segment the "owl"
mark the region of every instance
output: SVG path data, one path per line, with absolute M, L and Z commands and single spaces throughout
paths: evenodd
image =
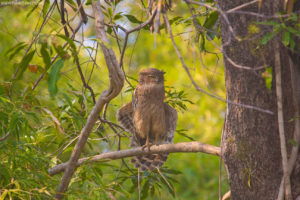
M 164 100 L 165 95 L 164 80 L 164 72 L 153 68 L 149 68 L 141 71 L 139 75 L 137 86 L 132 97 L 132 102 L 128 103 L 119 109 L 117 113 L 117 120 L 125 130 L 131 134 L 130 139 L 130 147 L 141 147 L 145 150 L 149 149 L 151 145 L 156 145 L 169 143 L 173 143 L 174 134 L 176 129 L 177 121 L 177 110 L 165 103 Z M 142 171 L 151 171 L 162 166 L 168 157 L 168 154 L 165 153 L 161 154 L 153 154 L 133 157 L 131 160 L 135 165 L 136 168 L 138 168 Z

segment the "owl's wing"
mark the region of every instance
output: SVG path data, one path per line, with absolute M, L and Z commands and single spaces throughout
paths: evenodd
M 165 142 L 168 143 L 173 143 L 174 136 L 177 124 L 177 113 L 176 109 L 175 109 L 166 103 L 164 103 L 165 115 L 166 123 L 167 133 L 167 137 Z
M 135 134 L 135 129 L 133 121 L 133 111 L 132 102 L 129 102 L 118 110 L 116 117 L 117 117 L 117 120 L 125 130 L 133 135 Z

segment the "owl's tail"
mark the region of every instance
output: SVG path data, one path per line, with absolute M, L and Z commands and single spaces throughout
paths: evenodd
M 152 171 L 156 168 L 160 168 L 165 162 L 167 160 L 168 154 L 169 153 L 165 153 L 163 154 L 155 154 L 139 156 L 136 156 L 131 159 L 131 162 L 134 163 L 135 168 L 139 168 L 142 171 Z

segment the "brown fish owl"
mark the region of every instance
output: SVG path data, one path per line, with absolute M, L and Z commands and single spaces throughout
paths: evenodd
M 177 121 L 177 111 L 166 103 L 164 101 L 165 94 L 164 83 L 164 72 L 153 68 L 149 68 L 141 71 L 139 75 L 138 85 L 134 92 L 132 99 L 132 102 L 128 103 L 119 110 L 117 114 L 117 119 L 122 126 L 131 134 L 131 147 L 137 147 L 150 148 L 150 145 L 154 145 L 169 143 L 173 143 L 174 134 L 176 129 Z M 151 155 L 148 155 L 133 157 L 131 161 L 135 163 L 135 167 L 139 168 L 143 171 L 147 170 L 152 171 L 153 169 L 161 167 L 167 159 L 168 154 L 155 154 Z

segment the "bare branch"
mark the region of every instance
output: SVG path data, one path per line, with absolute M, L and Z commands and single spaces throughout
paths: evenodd
M 220 148 L 212 145 L 206 144 L 199 142 L 188 142 L 184 143 L 168 144 L 154 145 L 150 147 L 150 151 L 146 151 L 142 149 L 142 147 L 131 149 L 124 150 L 105 153 L 100 154 L 95 156 L 83 158 L 78 160 L 76 167 L 77 167 L 87 162 L 104 161 L 110 160 L 114 160 L 128 157 L 145 155 L 163 153 L 176 153 L 180 152 L 191 153 L 200 152 L 213 155 L 220 156 Z M 58 165 L 48 170 L 48 173 L 52 176 L 63 171 L 67 168 L 68 162 L 66 162 Z
M 276 84 L 277 105 L 278 123 L 279 132 L 280 140 L 280 144 L 282 159 L 282 164 L 284 181 L 286 198 L 287 200 L 291 200 L 292 198 L 291 190 L 290 179 L 288 171 L 288 167 L 287 152 L 286 145 L 284 128 L 284 124 L 282 100 L 282 88 L 281 73 L 280 52 L 279 42 L 275 40 L 275 48 L 274 46 L 275 52 L 275 64 Z M 283 200 L 283 197 L 278 197 L 280 198 L 276 200 Z
M 124 76 L 121 70 L 115 55 L 114 51 L 110 48 L 105 45 L 110 45 L 110 44 L 105 32 L 104 25 L 104 16 L 102 12 L 101 7 L 100 1 L 95 2 L 92 0 L 92 5 L 95 17 L 95 23 L 96 35 L 99 40 L 99 43 L 103 51 L 105 58 L 106 63 L 109 73 L 110 82 L 110 86 L 108 90 L 103 91 L 95 106 L 93 108 L 90 114 L 84 127 L 81 131 L 79 138 L 76 144 L 71 156 L 69 160 L 65 166 L 65 171 L 55 196 L 56 199 L 62 199 L 67 189 L 72 177 L 82 150 L 86 142 L 93 127 L 99 116 L 99 114 L 103 108 L 105 104 L 118 95 L 122 88 L 124 83 Z
M 253 1 L 242 4 L 231 9 L 226 11 L 226 13 L 230 13 L 243 8 L 258 2 L 260 0 L 253 0 Z

